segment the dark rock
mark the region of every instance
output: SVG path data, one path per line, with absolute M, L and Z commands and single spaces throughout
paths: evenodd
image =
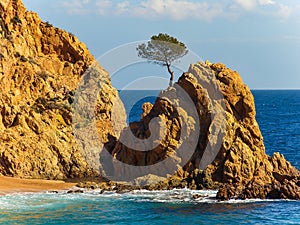
M 198 194 L 194 194 L 193 197 L 194 200 L 201 198 L 202 196 Z
M 281 193 L 280 189 L 273 189 L 267 194 L 267 198 L 270 199 L 280 199 L 281 197 Z
M 79 189 L 75 189 L 77 190 L 71 190 L 67 191 L 67 194 L 73 194 L 80 193 L 84 193 L 84 191 Z

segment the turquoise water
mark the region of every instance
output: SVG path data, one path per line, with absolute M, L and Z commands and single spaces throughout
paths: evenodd
M 215 200 L 216 191 L 193 191 L 185 190 L 161 191 L 150 192 L 146 191 L 139 191 L 123 194 L 110 193 L 100 194 L 100 190 L 91 191 L 80 194 L 68 194 L 64 192 L 59 193 L 21 194 L 0 196 L 0 224 L 300 224 L 300 201 L 272 200 L 233 200 L 226 202 L 219 202 Z M 255 97 L 257 110 L 257 119 L 264 136 L 267 154 L 271 154 L 275 151 L 280 151 L 300 170 L 300 91 L 253 91 Z M 139 119 L 140 114 L 135 112 L 141 105 L 132 103 L 129 98 L 130 107 L 125 105 L 127 109 L 134 107 L 129 114 L 129 121 Z M 123 97 L 137 96 L 148 97 L 158 92 L 147 92 L 137 94 L 137 92 L 123 93 Z M 206 197 L 195 200 L 191 197 L 195 194 L 200 194 Z M 146 100 L 155 99 L 150 97 Z
M 141 191 L 133 193 L 121 194 L 110 193 L 102 195 L 97 191 L 81 194 L 38 194 L 16 195 L 1 197 L 1 201 L 0 210 L 1 210 L 0 223 L 5 224 L 255 224 L 259 223 L 270 224 L 293 224 L 300 223 L 300 206 L 299 202 L 293 201 L 263 201 L 259 200 L 237 201 L 231 201 L 224 203 L 218 203 L 213 197 L 216 192 L 204 192 L 184 190 L 174 190 L 170 191 L 153 192 Z M 191 200 L 194 193 L 206 194 L 211 197 L 199 200 Z

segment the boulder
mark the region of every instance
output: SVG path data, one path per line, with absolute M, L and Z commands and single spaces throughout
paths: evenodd
M 98 70 L 99 77 L 106 86 L 100 91 L 95 107 L 96 121 L 99 130 L 97 135 L 106 140 L 109 134 L 118 135 L 117 126 L 113 124 L 111 116 L 112 109 L 119 98 L 117 91 L 111 85 L 109 75 L 95 60 L 88 50 L 84 43 L 80 42 L 74 35 L 42 21 L 36 13 L 27 11 L 20 0 L 0 1 L 0 133 L 0 174 L 25 178 L 58 179 L 92 176 L 99 174 L 99 169 L 92 166 L 87 162 L 85 152 L 89 152 L 89 143 L 77 142 L 74 133 L 72 106 L 77 88 L 81 80 L 89 75 L 87 72 L 91 65 Z M 117 123 L 120 130 L 125 124 L 125 114 L 119 113 Z M 83 105 L 89 99 L 81 99 Z

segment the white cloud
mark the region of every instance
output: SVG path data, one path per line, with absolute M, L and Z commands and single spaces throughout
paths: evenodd
M 89 13 L 96 13 L 102 16 L 106 15 L 125 16 L 142 18 L 153 19 L 167 18 L 177 20 L 181 20 L 189 18 L 199 19 L 206 20 L 211 20 L 217 17 L 222 17 L 224 8 L 221 4 L 217 3 L 205 2 L 195 2 L 188 0 L 146 0 L 134 3 L 128 0 L 116 2 L 117 1 L 103 0 L 67 0 L 62 2 L 63 7 L 65 8 L 66 12 L 70 14 L 74 14 L 83 15 Z
M 261 5 L 273 5 L 276 3 L 272 0 L 258 0 L 258 3 Z
M 287 2 L 281 3 L 280 4 L 279 1 L 272 5 L 272 10 L 270 11 L 269 12 L 268 16 L 271 16 L 277 18 L 283 22 L 286 21 L 295 21 L 300 22 L 300 5 L 299 3 L 289 4 Z
M 249 11 L 254 9 L 261 5 L 261 6 L 274 5 L 275 3 L 275 1 L 271 0 L 234 0 L 235 3 L 241 7 L 246 10 L 250 10 Z
M 178 20 L 193 19 L 210 21 L 216 18 L 228 18 L 235 19 L 243 16 L 249 12 L 268 17 L 275 17 L 284 19 L 291 18 L 297 18 L 300 10 L 298 3 L 278 0 L 232 0 L 228 4 L 228 1 L 206 0 L 197 1 L 193 0 L 144 0 L 140 1 L 124 0 L 113 1 L 111 0 L 65 0 L 61 2 L 67 13 L 83 15 L 90 13 L 97 14 L 103 16 L 116 16 L 151 19 L 167 19 Z
M 108 14 L 110 10 L 113 6 L 112 2 L 108 0 L 96 0 L 96 3 L 95 4 L 97 8 L 97 10 L 96 10 L 99 15 L 104 15 Z M 85 0 L 87 1 L 89 0 Z
M 80 15 L 88 13 L 89 10 L 86 7 L 86 6 L 89 2 L 89 0 L 73 0 L 71 1 L 66 1 L 62 2 L 62 4 L 65 9 L 67 13 L 72 14 L 78 14 Z
M 116 14 L 119 15 L 123 14 L 129 11 L 130 9 L 130 2 L 128 1 L 124 1 L 119 3 L 116 5 L 117 11 L 116 9 Z
M 274 1 L 270 0 L 258 0 L 258 4 L 263 5 L 273 5 L 276 3 Z
M 277 13 L 279 17 L 283 18 L 287 18 L 291 16 L 293 12 L 293 9 L 292 8 L 288 6 L 283 4 L 279 4 L 279 8 L 278 13 Z
M 256 0 L 234 0 L 235 3 L 240 6 L 246 10 L 251 10 L 255 8 L 256 6 Z
M 193 18 L 206 20 L 210 20 L 216 17 L 222 16 L 223 10 L 220 4 L 211 4 L 204 2 L 203 3 L 199 2 L 194 2 L 183 0 L 147 0 L 142 2 L 138 5 L 133 7 L 133 12 L 135 16 L 140 16 L 148 18 L 169 18 L 177 20 L 180 20 L 189 18 Z

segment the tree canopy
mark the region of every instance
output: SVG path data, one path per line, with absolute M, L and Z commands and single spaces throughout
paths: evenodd
M 150 40 L 146 43 L 138 45 L 137 49 L 139 57 L 148 59 L 149 61 L 163 66 L 167 66 L 168 71 L 170 74 L 170 85 L 173 85 L 174 73 L 171 68 L 173 62 L 181 58 L 188 53 L 188 50 L 184 43 L 180 42 L 176 38 L 169 35 L 160 33 L 160 34 L 152 36 Z

